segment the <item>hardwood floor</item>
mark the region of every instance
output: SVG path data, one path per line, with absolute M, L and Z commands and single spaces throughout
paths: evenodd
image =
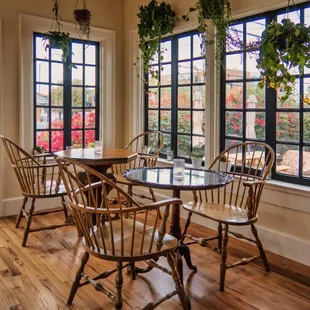
M 85 286 L 79 289 L 72 306 L 68 307 L 66 302 L 75 273 L 78 268 L 83 250 L 80 239 L 78 240 L 74 226 L 64 227 L 56 230 L 39 232 L 30 234 L 27 248 L 21 248 L 23 229 L 14 229 L 15 218 L 0 218 L 0 309 L 20 310 L 53 309 L 114 309 L 112 301 L 101 293 L 96 291 L 90 286 Z M 184 265 L 184 282 L 187 293 L 191 300 L 192 309 L 286 309 L 290 310 L 301 309 L 310 309 L 310 267 L 305 266 L 271 253 L 267 253 L 272 272 L 266 273 L 260 260 L 244 267 L 238 267 L 227 271 L 225 293 L 218 292 L 220 258 L 217 254 L 210 250 L 194 245 L 191 249 L 193 263 L 197 266 L 199 272 L 193 273 Z M 147 274 L 139 275 L 135 281 L 124 272 L 124 285 L 123 289 L 124 309 L 141 309 L 148 301 L 156 299 L 173 290 L 173 283 L 170 277 L 158 270 L 153 270 Z M 257 250 L 253 246 L 230 238 L 228 257 L 228 262 L 247 255 Z M 91 275 L 95 275 L 107 269 L 114 268 L 114 264 L 102 261 L 91 257 L 85 271 Z M 62 223 L 62 213 L 34 217 L 34 226 Z M 160 305 L 157 309 L 181 309 L 178 297 L 174 297 Z M 195 235 L 195 230 L 209 235 L 213 232 L 206 228 L 193 224 L 188 232 Z M 114 275 L 103 281 L 107 288 L 114 291 Z M 162 258 L 161 263 L 167 265 Z

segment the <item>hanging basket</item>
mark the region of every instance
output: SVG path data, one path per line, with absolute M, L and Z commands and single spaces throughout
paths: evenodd
M 74 11 L 74 17 L 75 19 L 78 24 L 83 23 L 83 24 L 87 23 L 90 24 L 91 16 L 91 12 L 89 10 L 85 9 L 78 9 Z
M 76 24 L 76 29 L 77 31 L 80 35 L 80 37 L 85 37 L 89 40 L 90 32 L 91 16 L 91 12 L 87 9 L 85 0 L 81 1 L 83 2 L 83 6 L 82 9 L 78 9 L 77 7 L 79 0 L 77 0 L 76 6 L 74 11 L 73 13 Z

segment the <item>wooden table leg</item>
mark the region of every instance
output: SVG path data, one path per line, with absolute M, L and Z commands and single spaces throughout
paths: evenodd
M 186 262 L 188 267 L 192 270 L 197 271 L 197 267 L 192 264 L 191 259 L 190 250 L 188 246 L 179 243 L 177 250 L 179 254 L 180 255 L 177 255 L 178 260 L 177 262 L 177 266 L 180 277 L 183 284 L 183 264 L 181 256 L 182 257 L 183 256 Z M 182 233 L 180 225 L 180 206 L 178 205 L 173 205 L 172 207 L 171 220 L 171 224 L 169 233 L 175 237 L 180 241 L 182 238 Z M 180 190 L 173 190 L 173 197 L 179 198 L 180 200 Z

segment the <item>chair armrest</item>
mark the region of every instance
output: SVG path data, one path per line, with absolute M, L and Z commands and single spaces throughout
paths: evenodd
M 252 188 L 259 185 L 262 185 L 266 182 L 261 180 L 260 180 L 257 180 L 253 181 L 247 181 L 243 182 L 243 185 L 246 187 L 252 187 Z
M 181 200 L 177 198 L 169 198 L 164 200 L 155 202 L 150 204 L 147 204 L 142 206 L 140 206 L 144 208 L 148 207 L 155 208 L 153 207 L 158 208 L 172 204 L 182 205 L 183 204 L 182 200 Z

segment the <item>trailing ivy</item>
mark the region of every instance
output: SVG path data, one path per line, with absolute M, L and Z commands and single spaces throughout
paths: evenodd
M 163 51 L 160 45 L 161 40 L 163 36 L 173 32 L 173 28 L 176 20 L 177 20 L 176 16 L 170 5 L 164 2 L 159 3 L 155 0 L 152 0 L 147 6 L 139 6 L 139 12 L 137 15 L 140 22 L 138 25 L 138 32 L 140 41 L 139 43 L 139 47 L 141 51 L 141 57 L 145 74 L 150 73 L 151 77 L 157 79 L 159 82 L 159 74 L 162 69 L 160 64 L 163 59 L 162 55 Z M 155 55 L 158 55 L 159 67 L 158 69 L 154 69 L 152 65 Z M 137 69 L 137 64 L 140 58 L 138 57 L 134 65 Z M 144 82 L 146 82 L 144 78 Z
M 279 89 L 283 90 L 283 94 L 280 98 L 282 103 L 287 100 L 292 93 L 292 84 L 296 81 L 296 76 L 292 74 L 292 69 L 298 69 L 300 76 L 304 71 L 304 67 L 310 68 L 310 28 L 300 23 L 296 24 L 289 19 L 283 19 L 281 23 L 274 21 L 268 24 L 263 34 L 259 51 L 259 57 L 257 60 L 257 67 L 260 71 L 262 78 L 258 86 L 262 88 L 266 85 L 277 90 Z

